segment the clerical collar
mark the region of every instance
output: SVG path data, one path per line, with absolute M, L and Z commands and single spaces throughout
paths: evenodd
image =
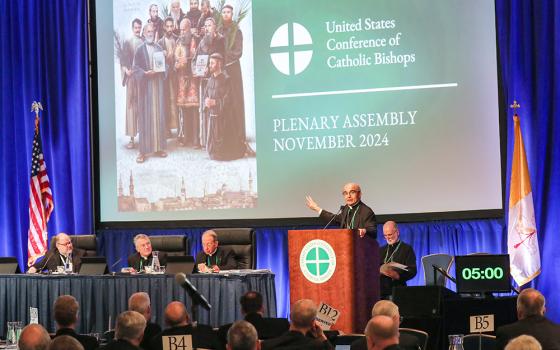
M 351 211 L 352 209 L 353 211 L 353 209 L 358 207 L 361 203 L 361 202 L 359 199 L 357 202 L 352 205 L 347 205 Z
M 218 248 L 217 246 L 216 248 L 212 253 L 206 254 L 211 257 L 212 256 L 215 254 Z
M 395 243 L 387 245 L 391 248 L 395 248 L 394 247 L 399 245 L 400 243 L 400 239 L 395 242 Z

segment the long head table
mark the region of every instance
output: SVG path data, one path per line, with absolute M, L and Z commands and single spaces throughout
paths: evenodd
M 29 307 L 38 307 L 39 321 L 49 331 L 55 330 L 52 308 L 55 300 L 59 295 L 68 294 L 74 296 L 80 304 L 78 332 L 84 333 L 101 332 L 107 330 L 110 317 L 113 325 L 117 315 L 127 309 L 127 300 L 132 293 L 142 291 L 146 292 L 151 296 L 152 321 L 163 326 L 163 316 L 165 305 L 174 300 L 184 301 L 190 314 L 191 301 L 186 292 L 176 283 L 173 275 L 113 275 L 93 276 L 71 275 L 0 275 L 0 337 L 5 338 L 7 321 L 21 321 L 25 324 L 29 323 Z M 213 307 L 209 312 L 199 307 L 198 322 L 216 327 L 242 318 L 239 303 L 239 297 L 249 290 L 259 291 L 263 296 L 265 304 L 265 314 L 269 317 L 276 317 L 276 300 L 274 280 L 274 274 L 267 272 L 253 272 L 245 272 L 210 274 L 198 274 L 189 276 L 190 281 L 208 300 Z

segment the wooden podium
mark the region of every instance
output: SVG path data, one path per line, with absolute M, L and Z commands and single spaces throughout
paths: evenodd
M 368 237 L 360 238 L 357 232 L 347 229 L 327 229 L 323 230 L 288 230 L 288 237 L 290 286 L 290 300 L 291 304 L 300 299 L 310 299 L 318 304 L 323 302 L 340 311 L 340 315 L 336 323 L 332 328 L 347 333 L 363 333 L 365 326 L 370 318 L 373 305 L 379 300 L 379 246 L 376 240 Z

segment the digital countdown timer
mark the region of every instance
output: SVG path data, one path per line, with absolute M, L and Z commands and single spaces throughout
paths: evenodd
M 501 255 L 480 254 L 478 255 L 456 256 L 455 261 L 457 285 L 457 293 L 509 292 L 511 290 L 510 271 L 510 266 L 509 255 L 505 254 Z

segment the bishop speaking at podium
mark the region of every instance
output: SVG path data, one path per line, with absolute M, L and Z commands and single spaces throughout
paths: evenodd
M 306 196 L 306 203 L 309 208 L 319 213 L 320 218 L 328 221 L 327 226 L 332 222 L 338 223 L 341 228 L 356 230 L 362 238 L 366 235 L 376 240 L 376 233 L 377 231 L 375 214 L 371 208 L 361 201 L 361 189 L 359 185 L 355 183 L 349 183 L 343 186 L 342 193 L 345 203 L 336 214 L 326 211 L 319 207 L 317 203 L 313 200 L 311 196 Z

